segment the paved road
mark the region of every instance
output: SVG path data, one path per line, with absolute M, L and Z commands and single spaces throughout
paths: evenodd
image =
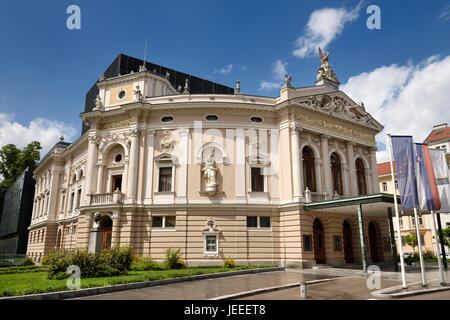
M 87 300 L 182 300 L 189 299 L 202 300 L 235 293 L 268 287 L 288 284 L 298 282 L 303 280 L 307 281 L 327 278 L 327 276 L 316 274 L 304 274 L 297 272 L 289 272 L 279 271 L 277 272 L 270 272 L 211 279 L 200 280 L 139 289 L 130 290 L 90 296 L 86 297 L 76 298 L 78 300 L 82 299 Z
M 307 285 L 307 300 L 360 300 L 373 299 L 373 296 L 371 295 L 366 283 L 368 280 L 360 277 L 353 277 L 351 278 L 339 279 L 334 281 L 318 283 Z M 300 297 L 300 291 L 298 287 L 296 288 L 292 288 L 241 298 L 236 300 L 306 300 Z M 398 285 L 402 282 L 389 280 L 381 280 L 381 288 L 384 288 Z

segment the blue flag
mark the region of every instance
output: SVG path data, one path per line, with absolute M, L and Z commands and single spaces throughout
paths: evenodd
M 412 136 L 391 136 L 392 147 L 396 170 L 399 191 L 400 191 L 401 204 L 403 209 L 418 208 L 419 204 L 417 188 L 416 172 L 415 163 L 416 162 L 414 148 L 413 140 Z

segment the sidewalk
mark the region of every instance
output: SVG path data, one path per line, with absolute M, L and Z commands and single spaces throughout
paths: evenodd
M 222 278 L 199 280 L 190 282 L 180 283 L 123 291 L 77 298 L 73 300 L 192 300 L 202 300 L 240 292 L 275 286 L 284 285 L 301 281 L 316 280 L 327 278 L 327 276 L 308 274 L 304 274 L 297 272 L 276 271 L 257 274 L 241 275 Z

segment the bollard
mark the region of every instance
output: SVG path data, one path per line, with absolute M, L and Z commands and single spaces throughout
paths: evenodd
M 307 298 L 307 295 L 306 282 L 300 282 L 300 297 L 303 298 Z

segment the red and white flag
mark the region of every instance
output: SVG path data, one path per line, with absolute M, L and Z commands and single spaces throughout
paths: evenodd
M 441 206 L 439 212 L 446 213 L 450 212 L 450 178 L 449 171 L 446 160 L 444 150 L 438 149 L 430 149 L 429 150 L 434 172 L 436 182 L 438 190 Z

